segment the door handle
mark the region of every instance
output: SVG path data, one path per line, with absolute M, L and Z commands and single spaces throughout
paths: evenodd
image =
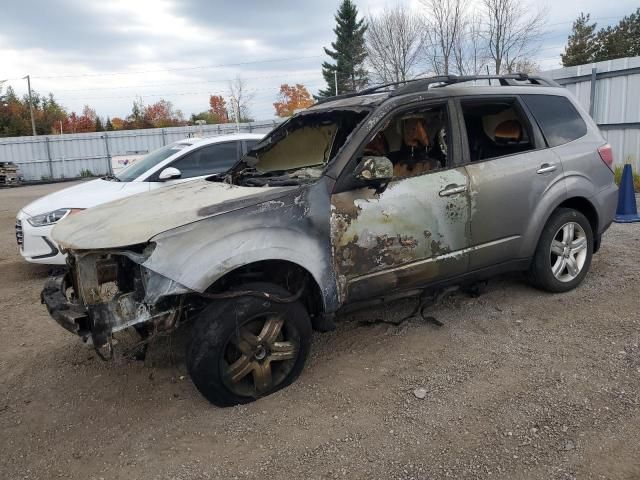
M 536 174 L 542 174 L 552 172 L 556 170 L 557 166 L 553 164 L 545 163 L 541 165 L 541 167 L 537 170 Z
M 439 196 L 443 197 L 445 196 L 449 196 L 465 192 L 467 190 L 467 186 L 449 185 L 439 192 Z

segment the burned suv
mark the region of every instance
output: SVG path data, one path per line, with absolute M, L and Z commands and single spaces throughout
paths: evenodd
M 310 350 L 312 330 L 331 330 L 336 315 L 345 309 L 410 295 L 427 298 L 448 286 L 468 284 L 505 271 L 526 270 L 534 286 L 555 293 L 576 288 L 585 277 L 603 234 L 612 221 L 618 194 L 612 171 L 612 152 L 591 119 L 564 89 L 547 80 L 521 75 L 493 77 L 437 77 L 378 87 L 316 104 L 280 125 L 227 173 L 118 200 L 66 218 L 55 227 L 52 235 L 67 252 L 69 269 L 64 276 L 49 279 L 41 296 L 54 320 L 91 343 L 103 357 L 112 357 L 119 332 L 132 327 L 146 340 L 187 323 L 191 328 L 186 364 L 194 384 L 211 403 L 224 406 L 248 402 L 287 386 L 300 374 Z M 492 79 L 498 85 L 478 85 Z

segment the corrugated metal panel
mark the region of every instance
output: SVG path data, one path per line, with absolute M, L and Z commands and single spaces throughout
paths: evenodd
M 627 163 L 631 164 L 636 172 L 640 171 L 640 158 L 638 154 L 640 151 L 640 129 L 613 129 L 609 130 L 604 130 L 603 134 L 607 140 L 612 146 L 614 154 L 614 164 L 619 165 Z
M 165 128 L 78 134 L 70 134 L 33 137 L 16 137 L 0 139 L 0 161 L 11 161 L 19 165 L 25 179 L 30 180 L 70 178 L 83 174 L 103 175 L 109 172 L 110 156 L 147 153 L 169 143 L 189 137 L 207 137 L 236 132 L 236 124 L 224 124 Z M 269 133 L 280 121 L 268 121 L 240 124 L 240 132 Z

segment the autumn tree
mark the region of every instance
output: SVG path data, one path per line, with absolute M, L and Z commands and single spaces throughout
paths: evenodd
M 81 115 L 79 115 L 75 112 L 73 112 L 65 119 L 63 130 L 66 133 L 83 133 L 96 131 L 95 129 L 97 116 L 95 110 L 85 104 Z
M 282 84 L 280 90 L 277 101 L 273 104 L 278 117 L 288 117 L 293 115 L 296 111 L 310 107 L 314 102 L 310 93 L 302 84 L 298 84 L 291 86 L 287 84 Z
M 318 97 L 330 97 L 336 95 L 336 72 L 337 74 L 337 89 L 339 94 L 354 92 L 360 90 L 368 84 L 368 76 L 365 64 L 367 53 L 365 45 L 365 35 L 368 27 L 364 19 L 358 19 L 358 11 L 356 5 L 350 0 L 343 0 L 334 18 L 337 24 L 333 31 L 336 35 L 336 40 L 331 43 L 331 49 L 325 47 L 324 51 L 335 63 L 324 62 L 322 66 L 322 73 L 328 87 L 318 93 Z
M 218 95 L 211 95 L 209 101 L 210 108 L 209 110 L 211 122 L 207 123 L 228 123 L 229 120 L 226 102 L 222 96 Z
M 111 124 L 113 128 L 113 130 L 123 130 L 125 126 L 126 121 L 123 119 L 119 117 L 113 117 L 111 120 Z
M 173 104 L 169 101 L 162 99 L 155 103 L 144 107 L 143 108 L 143 116 L 145 125 L 148 125 L 155 128 L 159 128 L 177 126 L 184 124 L 184 118 L 182 112 L 174 108 Z

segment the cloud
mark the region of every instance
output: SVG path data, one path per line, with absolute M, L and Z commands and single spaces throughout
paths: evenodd
M 41 92 L 53 91 L 62 104 L 73 110 L 81 110 L 83 104 L 90 103 L 102 115 L 127 115 L 135 96 L 142 96 L 144 101 L 155 101 L 164 96 L 187 114 L 207 109 L 208 93 L 225 93 L 227 81 L 240 74 L 254 93 L 252 112 L 257 119 L 273 116 L 273 105 L 280 83 L 304 82 L 314 92 L 323 86 L 320 66 L 323 60 L 323 46 L 328 46 L 334 38 L 334 15 L 340 0 L 325 2 L 302 2 L 298 0 L 225 2 L 218 0 L 113 0 L 106 1 L 66 0 L 20 0 L 3 10 L 0 37 L 0 78 L 9 78 L 19 94 L 25 91 L 24 81 L 19 79 L 28 73 L 32 76 L 34 88 Z M 548 28 L 539 56 L 539 63 L 548 68 L 556 67 L 573 19 L 582 11 L 589 11 L 600 23 L 613 22 L 637 8 L 633 0 L 618 0 L 613 6 L 593 0 L 568 0 L 550 4 Z M 395 0 L 356 0 L 361 15 L 374 14 Z M 400 0 L 417 10 L 421 0 Z

